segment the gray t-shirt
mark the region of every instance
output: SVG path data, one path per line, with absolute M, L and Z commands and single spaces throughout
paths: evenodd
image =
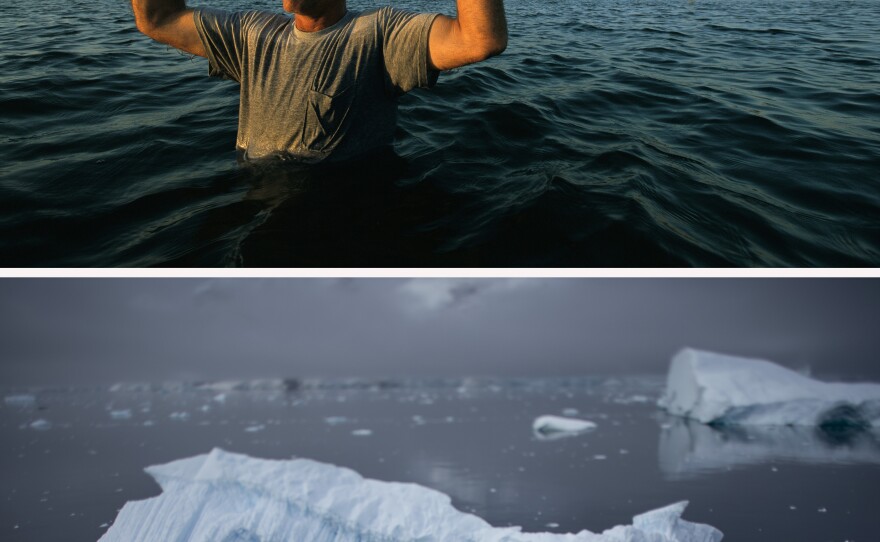
M 361 13 L 350 11 L 333 26 L 316 32 L 303 32 L 295 28 L 292 17 L 281 14 L 253 11 L 235 13 L 206 8 L 195 10 L 194 21 L 209 58 L 209 74 L 235 80 L 241 84 L 239 122 L 236 147 L 249 159 L 277 156 L 307 162 L 319 162 L 331 157 L 335 161 L 354 157 L 392 142 L 396 124 L 397 97 L 417 87 L 431 87 L 436 81 L 438 73 L 429 69 L 427 61 L 428 34 L 436 14 L 416 14 L 388 7 Z

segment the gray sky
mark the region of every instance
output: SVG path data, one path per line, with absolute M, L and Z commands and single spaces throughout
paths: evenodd
M 475 375 L 521 376 L 646 373 L 665 373 L 670 357 L 683 345 L 767 359 L 795 368 L 811 367 L 814 375 L 829 378 L 880 380 L 878 317 L 880 279 L 223 279 L 10 279 L 0 279 L 0 380 L 2 386 L 43 385 L 263 377 Z

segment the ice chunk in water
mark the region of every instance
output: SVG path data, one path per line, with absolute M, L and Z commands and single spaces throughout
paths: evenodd
M 129 409 L 121 409 L 119 410 L 111 410 L 110 413 L 111 418 L 115 420 L 127 420 L 132 418 L 132 411 Z
M 42 431 L 43 430 L 47 430 L 52 427 L 52 423 L 45 419 L 40 418 L 34 421 L 28 425 L 33 429 Z
M 576 534 L 522 533 L 519 527 L 493 527 L 479 517 L 454 509 L 447 495 L 416 484 L 388 482 L 366 479 L 351 470 L 304 459 L 282 460 L 261 460 L 216 449 L 210 453 L 147 468 L 163 489 L 162 495 L 149 499 L 127 503 L 100 542 L 150 542 L 172 540 L 180 542 L 286 541 L 345 542 L 380 540 L 387 542 L 633 542 L 719 542 L 723 534 L 713 527 L 680 519 L 687 502 L 682 502 L 636 516 L 632 525 L 618 526 L 599 534 L 585 530 Z
M 4 402 L 6 405 L 18 407 L 29 407 L 33 406 L 36 402 L 36 396 L 29 394 L 16 394 L 4 397 Z
M 533 423 L 533 432 L 536 437 L 542 440 L 558 438 L 577 434 L 595 429 L 597 426 L 594 422 L 586 420 L 549 415 L 545 415 L 535 419 Z
M 828 383 L 815 380 L 796 372 L 767 361 L 730 356 L 686 348 L 673 357 L 668 375 L 666 392 L 657 403 L 672 414 L 696 419 L 704 423 L 727 424 L 844 426 L 868 427 L 880 425 L 880 384 L 864 383 Z

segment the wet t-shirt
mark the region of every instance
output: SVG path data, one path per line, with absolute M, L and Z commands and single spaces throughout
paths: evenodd
M 240 104 L 237 146 L 250 159 L 277 156 L 311 162 L 351 158 L 392 143 L 396 124 L 397 97 L 417 87 L 431 87 L 436 81 L 438 74 L 427 66 L 428 33 L 436 14 L 417 14 L 387 7 L 376 10 L 360 13 L 349 10 L 343 18 L 331 27 L 315 32 L 304 32 L 296 29 L 292 18 L 287 15 L 256 11 L 230 12 L 212 9 L 199 9 L 194 12 L 195 23 L 208 55 L 210 75 L 225 77 L 240 82 Z

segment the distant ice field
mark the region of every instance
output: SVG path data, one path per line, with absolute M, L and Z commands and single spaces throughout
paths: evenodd
M 661 375 L 618 378 L 379 380 L 268 380 L 244 382 L 121 384 L 110 388 L 0 389 L 0 537 L 4 540 L 98 540 L 108 529 L 125 503 L 155 497 L 162 491 L 143 468 L 208 453 L 214 448 L 265 459 L 303 458 L 350 469 L 367 478 L 393 482 L 410 482 L 448 494 L 455 509 L 477 516 L 493 527 L 521 526 L 525 532 L 569 533 L 587 529 L 594 532 L 632 523 L 633 516 L 680 500 L 690 501 L 684 519 L 720 528 L 727 540 L 771 541 L 786 540 L 871 540 L 877 531 L 876 502 L 880 485 L 880 439 L 874 431 L 830 432 L 808 427 L 714 427 L 665 414 L 655 405 L 665 388 L 665 378 Z M 544 415 L 591 421 L 596 427 L 559 438 L 540 438 L 532 424 Z

